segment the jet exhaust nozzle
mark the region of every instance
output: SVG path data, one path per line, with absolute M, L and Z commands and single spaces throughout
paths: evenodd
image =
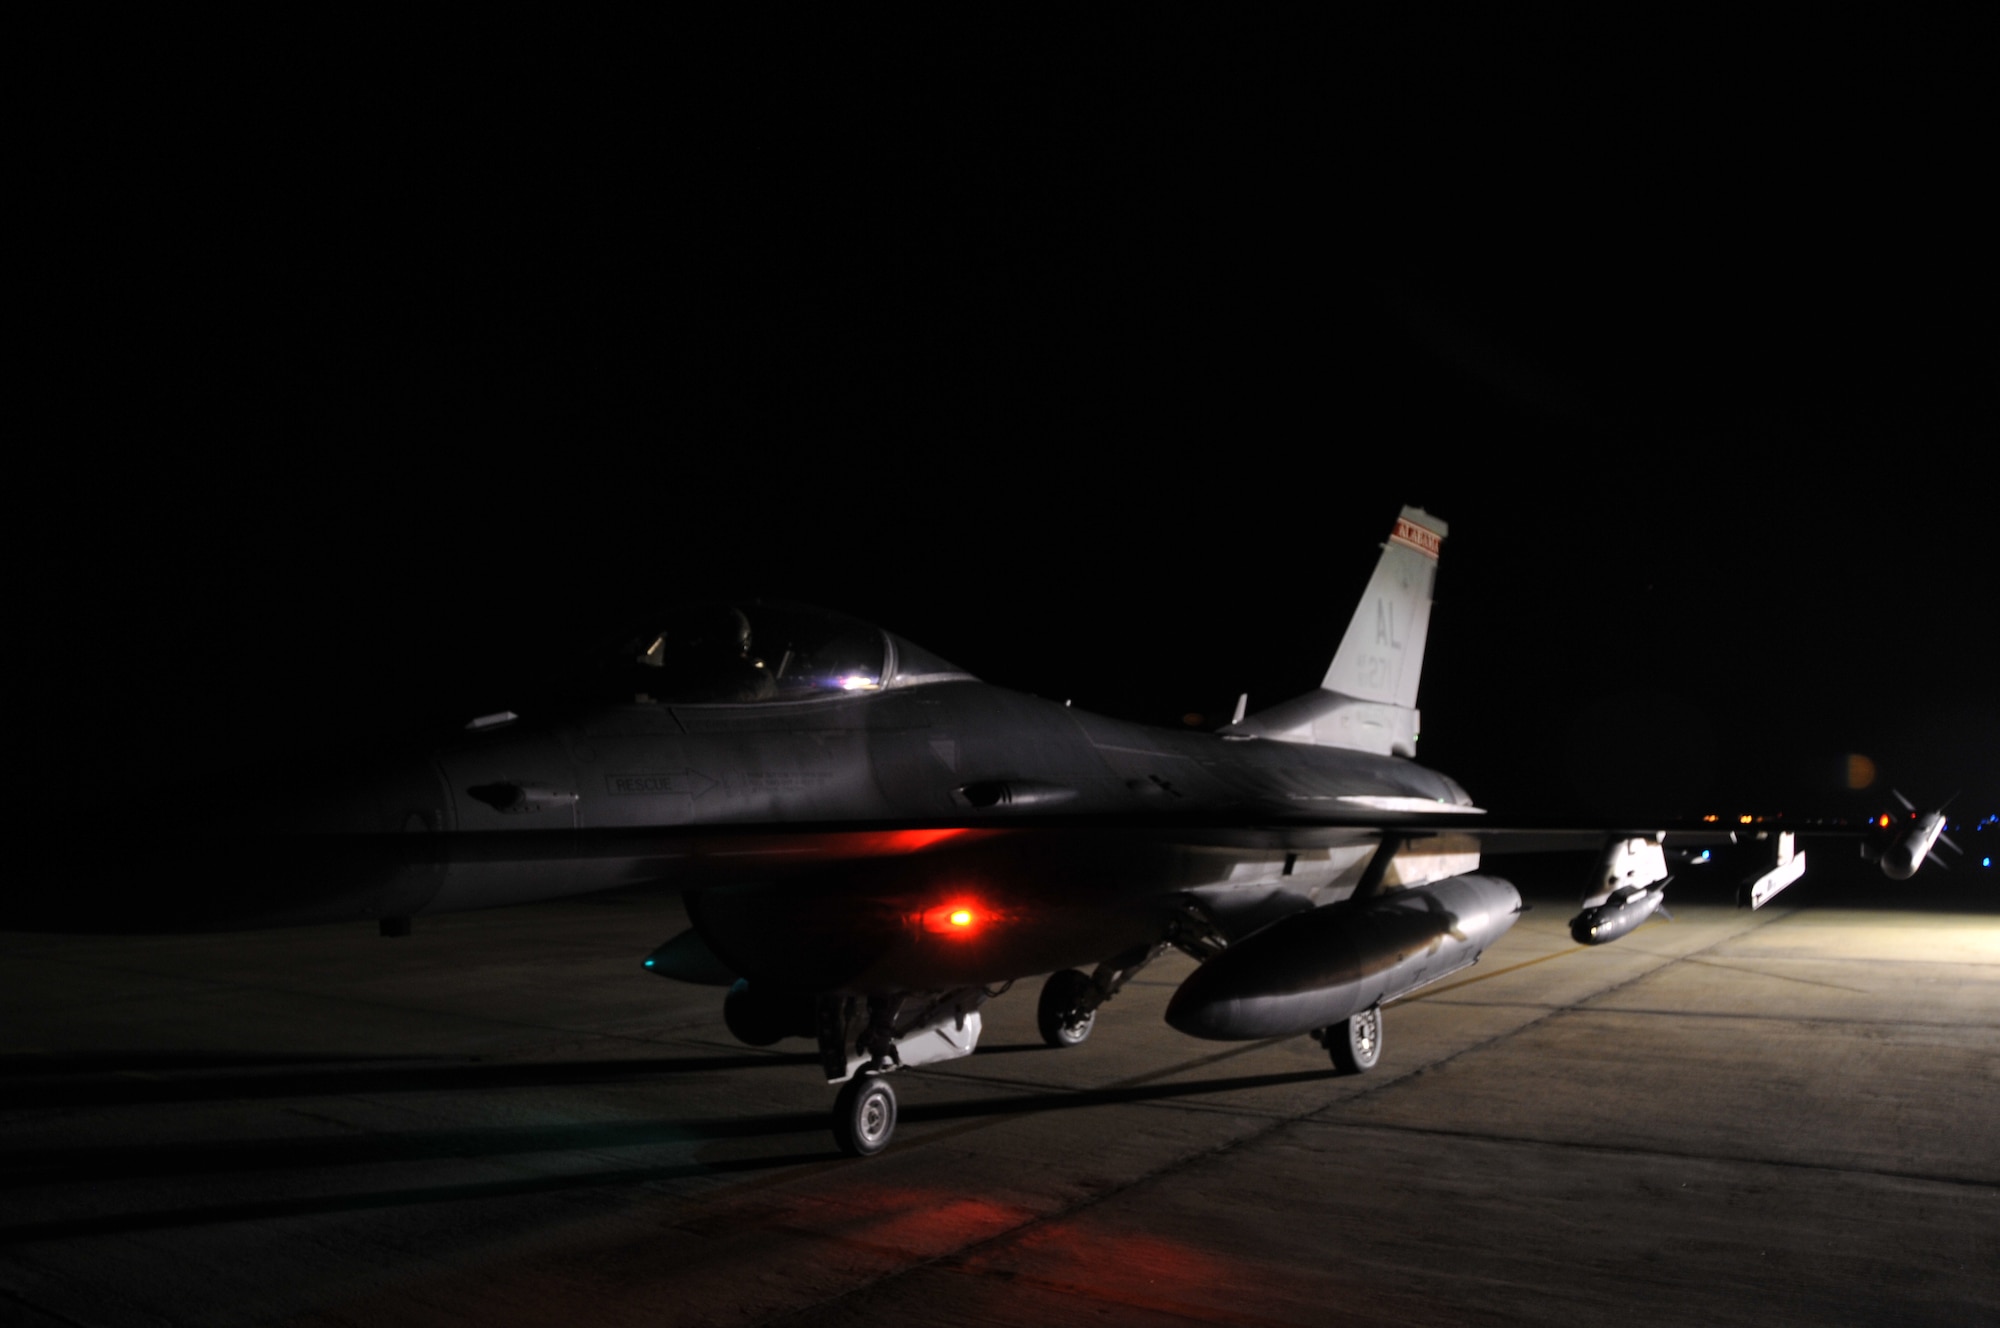
M 1911 879 L 1921 867 L 1943 831 L 1944 819 L 1942 812 L 1931 812 L 1917 818 L 1915 825 L 1897 838 L 1881 856 L 1879 865 L 1886 876 L 1899 881 Z

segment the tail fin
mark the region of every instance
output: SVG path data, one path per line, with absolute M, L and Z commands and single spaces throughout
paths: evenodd
M 1415 709 L 1440 546 L 1447 529 L 1445 523 L 1415 507 L 1403 508 L 1357 610 L 1320 687 L 1359 700 Z
M 1417 698 L 1438 557 L 1447 525 L 1418 508 L 1404 507 L 1319 690 L 1263 711 L 1223 732 L 1414 757 L 1418 727 Z

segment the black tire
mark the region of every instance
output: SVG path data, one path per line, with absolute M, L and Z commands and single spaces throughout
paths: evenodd
M 1384 1020 L 1379 1004 L 1326 1029 L 1324 1041 L 1336 1070 L 1342 1075 L 1363 1074 L 1378 1063 L 1382 1052 Z
M 1079 970 L 1063 970 L 1052 973 L 1043 986 L 1038 1003 L 1037 1024 L 1044 1041 L 1051 1047 L 1060 1048 L 1078 1045 L 1087 1039 L 1094 1025 L 1096 1010 L 1078 1018 L 1075 1012 L 1091 984 L 1089 977 Z
M 877 1076 L 857 1072 L 842 1088 L 836 1100 L 832 1125 L 835 1141 L 843 1153 L 858 1157 L 872 1156 L 886 1147 L 893 1134 L 897 1118 L 897 1102 L 893 1090 L 887 1081 Z
M 771 1002 L 751 990 L 747 981 L 739 979 L 730 988 L 724 998 L 723 1007 L 724 1022 L 731 1034 L 746 1045 L 761 1047 L 773 1045 L 786 1035 L 786 1030 Z

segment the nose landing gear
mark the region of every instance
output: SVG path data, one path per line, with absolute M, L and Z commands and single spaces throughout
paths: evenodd
M 970 1055 L 982 1030 L 978 1008 L 995 993 L 976 987 L 939 993 L 887 993 L 863 997 L 832 995 L 818 997 L 815 1014 L 822 1061 L 829 1082 L 841 1084 L 831 1122 L 835 1143 L 849 1156 L 870 1157 L 887 1147 L 899 1119 L 896 1094 L 884 1076 L 896 1070 Z
M 872 1156 L 886 1147 L 895 1128 L 897 1117 L 897 1100 L 890 1083 L 879 1075 L 859 1072 L 843 1086 L 836 1100 L 832 1121 L 835 1140 L 842 1152 L 855 1157 Z

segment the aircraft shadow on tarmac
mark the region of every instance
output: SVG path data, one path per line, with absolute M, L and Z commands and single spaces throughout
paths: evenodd
M 414 1091 L 447 1091 L 622 1083 L 705 1072 L 819 1065 L 819 1056 L 809 1053 L 763 1053 L 535 1063 L 440 1062 L 433 1059 L 368 1057 L 228 1056 L 209 1053 L 112 1053 L 73 1057 L 0 1057 L 0 1091 L 10 1107 L 76 1107 Z
M 695 1121 L 660 1120 L 413 1132 L 315 1139 L 126 1145 L 0 1153 L 0 1195 L 27 1187 L 80 1186 L 119 1180 L 272 1171 L 658 1146 L 698 1141 L 823 1134 L 826 1116 L 813 1112 Z M 398 1207 L 418 1204 L 540 1195 L 842 1160 L 843 1154 L 827 1149 L 338 1195 L 285 1196 L 139 1212 L 109 1213 L 0 1225 L 0 1245 L 146 1230 Z M 1158 1101 L 1331 1079 L 1336 1071 L 1329 1069 L 1116 1086 L 1094 1089 L 1031 1091 L 932 1104 L 908 1103 L 900 1114 L 906 1123 L 980 1120 Z M 921 1134 L 907 1146 L 922 1146 Z
M 1047 1044 L 1040 1041 L 1009 1044 L 991 1045 L 981 1045 L 977 1050 L 977 1055 L 984 1057 L 1025 1053 L 1040 1053 L 1052 1050 Z

